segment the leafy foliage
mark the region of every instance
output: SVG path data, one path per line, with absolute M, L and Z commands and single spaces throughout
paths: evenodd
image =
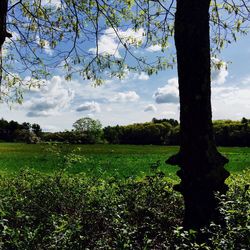
M 104 136 L 106 140 L 110 143 L 131 144 L 147 144 L 162 145 L 171 144 L 170 139 L 172 132 L 173 128 L 170 122 L 175 121 L 174 126 L 178 126 L 178 122 L 173 119 L 168 120 L 166 119 L 161 120 L 157 120 L 157 123 L 153 118 L 152 122 L 141 123 L 124 126 L 117 126 L 113 127 L 107 126 L 109 127 L 104 128 Z
M 153 119 L 152 122 L 137 124 L 130 125 L 126 126 L 120 126 L 108 127 L 104 128 L 104 136 L 106 140 L 110 143 L 119 144 L 147 144 L 170 145 L 179 145 L 180 135 L 179 127 L 178 122 L 172 119 L 165 119 L 159 120 Z M 216 143 L 220 146 L 243 146 L 250 147 L 250 123 L 248 119 L 242 117 L 242 121 L 222 120 L 218 120 L 213 122 Z
M 75 135 L 75 137 L 79 137 L 79 139 L 82 138 L 82 141 L 86 143 L 91 143 L 89 144 L 101 142 L 103 133 L 102 128 L 101 122 L 99 120 L 95 120 L 91 118 L 87 117 L 85 117 L 77 120 L 73 125 L 74 129 L 73 132 Z M 78 141 L 81 142 L 81 140 Z
M 143 71 L 150 75 L 167 68 L 172 68 L 176 61 L 174 49 L 169 45 L 173 42 L 174 28 L 174 22 L 176 7 L 176 1 L 172 0 L 157 1 L 143 0 L 134 1 L 130 0 L 122 1 L 90 0 L 86 1 L 72 0 L 48 1 L 34 0 L 23 0 L 21 1 L 9 1 L 7 17 L 7 30 L 12 34 L 12 38 L 5 43 L 2 71 L 4 83 L 4 88 L 1 89 L 1 100 L 7 100 L 12 97 L 20 102 L 23 97 L 23 89 L 38 87 L 44 82 L 39 80 L 50 77 L 50 73 L 56 68 L 62 69 L 65 74 L 65 78 L 69 80 L 76 74 L 80 74 L 85 79 L 94 80 L 96 84 L 100 84 L 109 77 L 116 77 L 121 78 L 125 76 L 127 71 Z M 211 39 L 214 45 L 214 51 L 222 49 L 226 44 L 236 40 L 238 32 L 245 35 L 248 30 L 249 12 L 249 1 L 242 0 L 238 1 L 228 0 L 212 0 L 210 9 L 211 17 Z M 108 34 L 116 41 L 117 47 L 110 53 L 104 52 L 101 48 L 101 37 Z M 134 52 L 138 49 L 146 49 L 157 45 L 164 53 L 157 53 L 154 58 Z M 141 33 L 140 37 L 134 34 Z
M 182 211 L 182 203 L 179 195 L 172 192 L 172 185 L 167 182 L 159 174 L 139 181 L 131 179 L 124 181 L 118 181 L 111 178 L 106 180 L 98 179 L 90 179 L 85 176 L 66 176 L 62 175 L 44 176 L 24 170 L 18 178 L 12 178 L 1 181 L 1 242 L 3 249 L 76 249 L 93 248 L 138 249 L 142 246 L 149 247 L 163 244 L 169 244 L 173 236 L 173 228 L 180 223 Z
M 0 211 L 0 237 L 2 249 L 124 249 L 160 249 L 164 248 L 183 249 L 246 249 L 249 244 L 249 210 L 250 202 L 249 191 L 246 185 L 249 177 L 249 171 L 243 175 L 231 177 L 230 182 L 230 191 L 227 196 L 221 197 L 221 211 L 225 221 L 225 225 L 221 226 L 213 224 L 208 228 L 200 230 L 203 237 L 202 243 L 197 237 L 197 231 L 184 231 L 181 227 L 181 220 L 183 212 L 183 205 L 181 197 L 177 193 L 173 192 L 172 185 L 160 172 L 156 171 L 155 175 L 138 180 L 130 178 L 121 181 L 111 178 L 105 180 L 98 178 L 89 178 L 85 175 L 68 176 L 61 173 L 48 176 L 24 170 L 18 176 L 14 177 L 2 178 L 0 184 L 0 198 L 1 202 Z
M 249 171 L 242 174 L 233 176 L 229 179 L 230 188 L 229 192 L 225 195 L 217 198 L 220 200 L 220 210 L 223 220 L 223 224 L 219 225 L 212 222 L 209 227 L 201 229 L 200 232 L 191 231 L 186 231 L 181 227 L 176 229 L 177 243 L 175 249 L 235 249 L 247 249 L 250 244 L 250 240 L 249 236 L 250 230 L 250 224 L 249 226 L 250 218 L 249 210 L 250 208 Z
M 32 124 L 25 122 L 21 124 L 17 122 L 12 120 L 8 122 L 8 121 L 2 118 L 0 121 L 0 141 L 14 142 L 18 142 L 35 143 L 39 142 L 42 135 L 42 131 L 40 125 L 38 124 Z
M 214 128 L 216 141 L 218 145 L 225 146 L 242 146 L 249 147 L 250 145 L 250 125 L 249 120 L 243 117 L 241 121 L 221 120 L 215 121 L 214 124 Z

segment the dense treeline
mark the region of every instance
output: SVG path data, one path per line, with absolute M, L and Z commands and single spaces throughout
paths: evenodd
M 39 142 L 41 137 L 42 137 L 42 132 L 41 128 L 39 124 L 32 124 L 25 122 L 21 124 L 17 122 L 12 120 L 8 122 L 8 121 L 2 118 L 0 121 L 0 141 L 9 142 L 18 142 L 35 143 Z
M 43 140 L 46 142 L 58 142 L 74 144 L 88 144 L 103 143 L 103 137 L 102 140 L 95 140 L 95 138 L 91 138 L 91 135 L 88 133 L 77 133 L 73 130 L 70 131 L 66 130 L 67 131 L 59 132 L 44 132 L 43 135 Z
M 151 122 L 141 123 L 124 126 L 108 126 L 102 129 L 96 126 L 88 126 L 88 129 L 82 130 L 74 130 L 61 132 L 49 133 L 43 133 L 43 139 L 46 141 L 54 141 L 72 143 L 84 143 L 82 144 L 91 143 L 89 144 L 98 143 L 123 144 L 132 144 L 143 145 L 147 144 L 162 145 L 170 145 L 177 144 L 178 138 L 174 137 L 178 136 L 178 121 L 171 119 L 164 119 L 158 120 L 153 118 Z M 83 118 L 89 120 L 91 118 Z
M 52 132 L 43 132 L 38 124 L 34 124 L 24 123 L 20 124 L 14 121 L 9 122 L 3 119 L 0 120 L 0 141 L 15 142 L 20 142 L 35 143 L 40 141 L 38 140 L 47 141 L 62 142 L 66 143 L 79 144 L 110 143 L 111 144 L 129 144 L 142 145 L 146 144 L 161 145 L 179 145 L 179 122 L 173 119 L 159 119 L 153 118 L 151 122 L 139 123 L 123 126 L 108 126 L 102 129 L 98 121 L 88 118 L 83 118 L 85 123 L 81 124 L 82 128 L 69 131 L 50 133 Z M 220 146 L 243 146 L 250 147 L 250 120 L 243 117 L 241 121 L 221 120 L 214 121 L 214 128 L 216 143 Z
M 112 127 L 108 126 L 103 129 L 104 133 L 104 137 L 109 143 L 118 144 L 146 144 L 169 145 L 179 145 L 179 125 L 177 121 L 172 119 L 168 120 L 166 119 L 158 120 L 154 118 L 151 122 L 139 124 L 135 124 L 126 126 L 116 126 Z M 217 145 L 222 146 L 243 146 L 250 147 L 250 120 L 243 117 L 241 121 L 221 120 L 214 121 L 214 126 L 215 138 Z
M 222 146 L 239 146 L 250 147 L 250 120 L 243 117 L 241 121 L 221 120 L 214 121 L 214 127 L 215 137 L 217 145 Z
M 177 120 L 171 119 L 164 119 L 158 120 L 154 117 L 151 122 L 141 123 L 124 126 L 106 127 L 103 129 L 104 133 L 104 137 L 109 143 L 120 144 L 146 144 L 165 145 L 169 145 L 178 144 L 179 125 Z

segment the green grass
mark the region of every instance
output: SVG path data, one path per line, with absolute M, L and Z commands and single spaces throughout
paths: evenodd
M 49 174 L 64 168 L 64 158 L 73 151 L 75 150 L 75 155 L 79 155 L 83 158 L 81 162 L 77 161 L 66 171 L 73 174 L 83 172 L 88 175 L 101 177 L 112 176 L 121 178 L 133 176 L 138 177 L 150 174 L 150 164 L 160 161 L 159 169 L 172 178 L 176 178 L 175 173 L 178 168 L 165 164 L 165 160 L 171 155 L 178 151 L 178 147 L 160 146 L 153 146 L 149 145 L 145 146 L 123 145 L 66 145 L 60 144 L 55 147 L 44 144 L 33 145 L 12 143 L 0 143 L 0 173 L 9 175 L 16 174 L 20 169 L 27 168 L 33 169 L 37 171 Z M 238 148 L 219 148 L 220 152 L 229 158 L 230 162 L 226 167 L 232 173 L 238 173 L 244 170 L 250 170 L 250 148 Z

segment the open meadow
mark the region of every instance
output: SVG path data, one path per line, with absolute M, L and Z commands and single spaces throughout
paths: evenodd
M 48 174 L 63 170 L 69 173 L 74 174 L 84 172 L 89 176 L 93 176 L 102 178 L 109 177 L 123 178 L 130 177 L 142 177 L 151 173 L 156 167 L 170 177 L 176 179 L 175 173 L 178 168 L 165 164 L 165 160 L 170 156 L 178 151 L 178 146 L 159 146 L 147 145 L 143 146 L 127 145 L 104 145 L 106 144 L 86 145 L 54 144 L 36 144 L 36 145 L 16 143 L 0 143 L 0 173 L 6 175 L 14 175 L 22 169 L 30 169 Z M 218 150 L 230 160 L 226 167 L 231 173 L 241 173 L 243 170 L 250 171 L 250 148 L 238 147 L 222 147 Z

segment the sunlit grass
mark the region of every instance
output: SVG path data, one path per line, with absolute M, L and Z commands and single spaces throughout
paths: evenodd
M 82 157 L 82 161 L 71 164 L 70 168 L 65 170 L 69 173 L 74 174 L 83 172 L 91 176 L 98 176 L 103 178 L 112 176 L 120 178 L 133 177 L 140 177 L 151 174 L 150 165 L 159 161 L 159 170 L 163 171 L 168 177 L 176 179 L 175 171 L 179 168 L 164 164 L 165 160 L 170 156 L 178 151 L 178 147 L 174 146 L 156 146 L 148 145 L 144 146 L 126 145 L 79 145 L 59 144 L 55 147 L 48 144 L 41 144 L 33 145 L 13 143 L 0 143 L 0 172 L 3 174 L 14 175 L 24 168 L 28 168 L 48 174 L 58 171 L 65 168 L 64 157 L 73 152 Z M 250 148 L 242 148 L 219 148 L 220 152 L 230 159 L 230 163 L 225 167 L 232 173 L 238 173 L 250 170 Z

